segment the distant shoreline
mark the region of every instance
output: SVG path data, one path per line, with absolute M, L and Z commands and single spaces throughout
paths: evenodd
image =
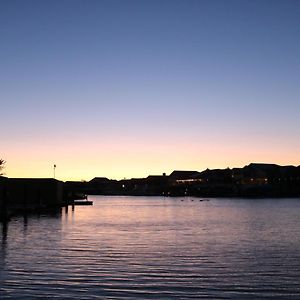
M 201 172 L 195 171 L 174 171 L 169 175 L 164 174 L 160 175 L 150 175 L 145 178 L 137 178 L 118 180 L 111 180 L 105 177 L 96 177 L 87 182 L 69 181 L 65 181 L 65 190 L 71 193 L 81 193 L 95 195 L 120 195 L 143 196 L 184 196 L 207 197 L 249 197 L 253 198 L 258 197 L 300 197 L 300 166 L 281 166 L 274 164 L 252 163 L 242 168 L 212 169 L 207 169 Z
M 264 198 L 300 198 L 300 166 L 281 166 L 273 164 L 252 163 L 242 168 L 224 169 L 208 169 L 201 172 L 195 171 L 174 171 L 169 175 L 150 175 L 145 178 L 138 178 L 118 180 L 111 180 L 104 177 L 96 177 L 87 182 L 71 181 L 64 182 L 51 178 L 12 178 L 0 177 L 0 218 L 4 219 L 12 212 L 20 211 L 24 212 L 43 211 L 72 204 L 77 199 L 84 199 L 86 195 L 127 196 L 153 196 L 176 197 L 221 198 L 249 198 L 253 199 Z

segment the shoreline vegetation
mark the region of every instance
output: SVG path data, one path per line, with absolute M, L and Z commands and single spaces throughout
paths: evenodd
M 199 197 L 269 197 L 300 197 L 300 166 L 281 166 L 274 164 L 252 163 L 242 168 L 208 169 L 201 172 L 195 171 L 174 171 L 169 175 L 150 175 L 145 178 L 137 178 L 118 180 L 112 180 L 105 177 L 96 177 L 89 181 L 68 181 L 64 182 L 51 178 L 9 178 L 0 176 L 0 220 L 4 220 L 17 213 L 26 213 L 46 211 L 69 205 L 75 205 L 77 199 L 83 199 L 88 195 L 108 195 L 151 196 L 182 197 L 186 196 Z

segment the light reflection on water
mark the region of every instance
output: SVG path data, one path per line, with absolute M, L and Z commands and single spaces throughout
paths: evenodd
M 196 198 L 171 198 L 149 197 L 107 197 L 93 196 L 94 206 L 75 207 L 74 211 L 70 208 L 52 216 L 32 216 L 15 218 L 5 226 L 1 224 L 0 273 L 0 299 L 43 299 L 47 298 L 68 299 L 300 299 L 300 199 L 266 199 L 262 200 L 238 199 L 210 199 L 210 201 L 200 201 Z

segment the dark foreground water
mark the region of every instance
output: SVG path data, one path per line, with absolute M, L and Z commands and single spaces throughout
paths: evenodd
M 184 198 L 120 197 L 89 197 L 95 202 L 93 207 L 76 207 L 74 211 L 70 209 L 52 216 L 36 216 L 15 218 L 5 226 L 0 225 L 0 299 L 179 299 L 300 299 L 300 199 L 267 199 L 263 200 L 227 199 L 210 199 L 210 201 L 200 201 L 196 198 Z

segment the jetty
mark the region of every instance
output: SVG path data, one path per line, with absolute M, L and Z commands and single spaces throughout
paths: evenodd
M 72 204 L 70 205 L 93 205 L 93 201 L 89 200 L 85 199 L 87 200 L 74 200 Z

